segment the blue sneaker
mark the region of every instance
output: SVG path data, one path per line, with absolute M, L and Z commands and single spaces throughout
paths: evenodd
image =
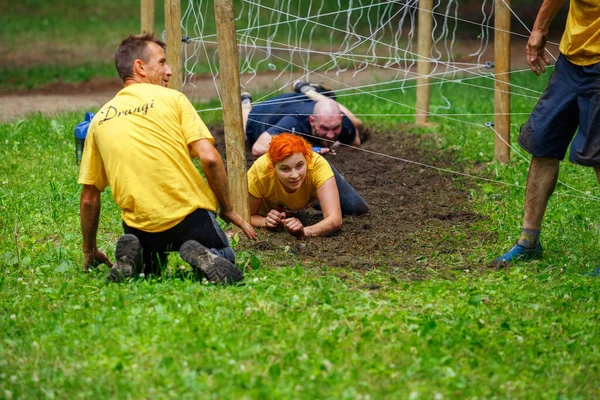
M 600 267 L 598 267 L 591 271 L 586 273 L 585 275 L 591 277 L 600 277 Z
M 513 262 L 520 261 L 529 261 L 541 258 L 542 254 L 542 247 L 540 242 L 538 245 L 532 249 L 527 248 L 517 244 L 514 246 L 507 252 L 498 257 L 493 260 L 488 264 L 488 268 L 505 268 L 510 266 Z

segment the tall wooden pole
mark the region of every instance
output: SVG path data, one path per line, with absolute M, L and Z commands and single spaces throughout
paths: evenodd
M 502 163 L 508 163 L 510 160 L 510 105 L 510 33 L 511 23 L 510 18 L 511 14 L 507 5 L 510 5 L 510 0 L 505 0 L 506 4 L 502 1 L 497 0 L 495 3 L 495 38 L 494 42 L 495 50 L 495 105 L 494 109 L 495 115 L 495 131 L 498 133 L 495 136 L 495 149 L 494 154 L 496 160 Z
M 233 200 L 234 208 L 246 221 L 250 222 L 250 216 L 248 198 L 248 186 L 246 172 L 245 138 L 240 97 L 240 86 L 238 52 L 234 15 L 233 0 L 215 0 L 215 17 L 217 29 L 217 42 L 220 66 L 220 74 L 227 162 L 228 176 L 230 195 Z
M 140 0 L 141 6 L 141 33 L 154 33 L 155 15 L 155 0 Z
M 164 0 L 165 14 L 165 20 L 166 40 L 167 48 L 166 52 L 167 62 L 171 69 L 173 74 L 170 79 L 168 87 L 178 90 L 181 90 L 182 86 L 182 44 L 181 26 L 181 15 L 180 0 Z
M 419 0 L 418 25 L 418 55 L 417 68 L 418 76 L 417 81 L 416 104 L 416 117 L 415 122 L 419 125 L 427 125 L 429 121 L 430 99 L 430 82 L 431 62 L 430 62 L 432 42 L 432 23 L 433 19 L 432 12 L 432 6 L 433 0 Z

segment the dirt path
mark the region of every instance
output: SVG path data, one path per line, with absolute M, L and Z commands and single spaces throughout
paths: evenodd
M 121 80 L 116 79 L 94 79 L 88 82 L 77 84 L 57 83 L 38 89 L 26 91 L 0 93 L 0 122 L 12 122 L 34 112 L 39 112 L 50 115 L 64 112 L 80 110 L 83 112 L 97 109 L 116 94 L 122 86 Z M 371 68 L 356 74 L 352 71 L 340 73 L 332 72 L 311 75 L 311 80 L 324 82 L 335 90 L 341 90 L 345 88 L 358 87 L 369 84 L 404 78 L 404 72 L 380 68 Z M 241 81 L 244 90 L 254 93 L 258 92 L 266 93 L 283 88 L 288 92 L 289 83 L 301 76 L 283 76 L 276 80 L 278 73 L 267 73 L 254 76 L 247 74 L 242 74 Z M 198 76 L 192 81 L 193 85 L 188 84 L 184 85 L 184 92 L 192 101 L 203 102 L 218 98 L 216 87 L 220 87 L 219 79 L 214 80 L 209 76 Z M 479 42 L 461 44 L 455 48 L 457 55 L 455 61 L 477 62 L 477 58 L 469 56 L 478 50 Z M 524 44 L 520 42 L 513 42 L 511 51 L 513 55 L 512 70 L 525 68 L 523 53 Z M 478 60 L 482 62 L 493 60 L 493 44 L 489 44 L 487 52 Z M 483 69 L 486 73 L 494 71 Z
M 40 89 L 10 93 L 0 93 L 0 122 L 10 122 L 24 117 L 33 112 L 39 112 L 49 115 L 55 115 L 62 112 L 80 110 L 85 111 L 96 110 L 109 100 L 123 87 L 120 79 L 102 79 L 98 78 L 85 83 L 75 84 L 58 83 L 49 85 Z M 323 76 L 313 75 L 315 79 L 327 83 L 333 88 L 347 88 L 359 86 L 375 82 L 383 82 L 394 78 L 396 71 L 377 70 L 359 74 L 355 76 L 350 72 L 338 74 L 332 72 Z M 253 76 L 249 75 L 243 75 L 241 80 L 245 90 L 255 93 L 259 92 L 263 93 L 279 90 L 288 91 L 290 83 L 301 76 L 292 77 L 288 76 L 275 80 L 278 74 L 272 73 Z M 184 92 L 192 101 L 203 102 L 218 98 L 219 94 L 216 88 L 220 86 L 220 80 L 207 76 L 193 78 L 190 84 L 184 85 Z
M 435 145 L 433 136 L 406 135 L 400 128 L 395 132 L 372 132 L 360 148 L 368 150 L 341 148 L 338 155 L 326 157 L 366 200 L 370 208 L 369 214 L 361 216 L 344 216 L 342 230 L 329 237 L 297 240 L 282 229 L 274 233 L 260 229 L 258 242 L 241 241 L 239 246 L 268 258 L 268 265 L 285 267 L 296 264 L 315 269 L 316 274 L 323 267 L 341 269 L 338 274 L 343 278 L 348 271 L 383 270 L 402 279 L 424 279 L 433 273 L 439 276 L 451 276 L 453 269 L 477 271 L 485 269 L 485 260 L 472 264 L 464 262 L 470 257 L 468 243 L 472 240 L 487 242 L 497 239 L 494 234 L 484 234 L 473 229 L 472 224 L 487 217 L 472 212 L 469 208 L 468 194 L 458 188 L 454 175 L 390 158 L 394 156 L 444 168 L 461 171 L 462 167 L 456 164 L 449 153 L 440 154 Z M 306 225 L 311 225 L 322 219 L 321 213 L 313 209 L 301 212 L 300 219 Z M 223 155 L 225 148 L 222 127 L 211 127 L 217 147 Z M 256 159 L 247 151 L 248 167 Z M 466 181 L 459 186 L 468 187 L 470 182 Z

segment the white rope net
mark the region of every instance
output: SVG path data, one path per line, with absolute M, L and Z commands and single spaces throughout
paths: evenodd
M 382 0 L 273 0 L 269 1 L 243 0 L 237 14 L 236 22 L 240 61 L 241 88 L 264 93 L 288 90 L 290 83 L 299 78 L 309 81 L 322 82 L 342 94 L 349 91 L 359 95 L 361 90 L 374 90 L 385 85 L 395 84 L 395 88 L 403 89 L 415 84 L 417 60 L 423 59 L 416 52 L 417 24 L 419 5 L 417 0 L 396 1 Z M 491 60 L 488 47 L 491 30 L 489 25 L 493 4 L 489 1 L 482 0 L 479 20 L 468 20 L 460 17 L 458 0 L 438 0 L 433 7 L 432 49 L 427 58 L 433 63 L 430 75 L 433 84 L 456 78 L 458 74 L 473 77 L 490 75 Z M 218 80 L 218 61 L 212 1 L 184 1 L 182 3 L 182 30 L 191 39 L 185 50 L 184 84 L 193 86 L 198 74 L 208 74 Z M 457 49 L 457 32 L 466 28 L 472 33 L 468 45 Z M 460 54 L 457 60 L 457 53 L 466 51 L 470 54 Z
M 384 101 L 388 106 L 376 114 L 363 113 L 359 110 L 352 110 L 359 117 L 381 117 L 407 120 L 422 112 L 402 97 L 417 86 L 417 63 L 425 58 L 431 63 L 428 83 L 438 96 L 432 96 L 429 116 L 490 128 L 498 136 L 493 126 L 494 83 L 497 77 L 494 71 L 493 48 L 494 27 L 493 22 L 494 0 L 480 0 L 475 11 L 471 1 L 465 13 L 457 0 L 434 0 L 432 9 L 431 52 L 424 56 L 418 54 L 417 34 L 419 7 L 419 0 L 241 0 L 241 7 L 236 9 L 236 25 L 240 64 L 240 82 L 243 90 L 263 94 L 252 98 L 255 103 L 288 91 L 296 79 L 322 83 L 335 91 L 338 101 L 343 102 L 354 96 L 372 96 Z M 214 4 L 212 0 L 182 0 L 182 32 L 189 42 L 184 47 L 184 90 L 192 94 L 197 91 L 212 92 L 220 99 L 219 68 L 214 17 Z M 450 83 L 480 88 L 483 100 L 479 112 L 453 109 L 459 92 L 445 89 Z M 511 83 L 511 96 L 535 104 L 542 91 Z M 529 29 L 505 0 L 501 0 L 510 10 L 521 32 L 510 32 L 514 37 L 527 39 Z M 489 179 L 417 163 L 422 166 L 483 180 Z M 557 54 L 558 43 L 549 41 L 547 47 Z M 565 185 L 583 197 L 590 198 L 590 194 Z M 532 73 L 523 66 L 509 73 Z M 512 145 L 511 150 L 521 158 L 529 159 Z M 405 162 L 416 163 L 406 159 L 392 157 Z M 527 112 L 518 117 L 525 121 Z M 196 85 L 200 77 L 203 85 Z M 198 112 L 214 110 L 207 108 Z M 522 186 L 517 183 L 509 186 Z

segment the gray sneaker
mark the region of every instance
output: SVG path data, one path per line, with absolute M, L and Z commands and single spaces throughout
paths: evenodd
M 116 260 L 111 268 L 107 279 L 112 282 L 119 283 L 126 279 L 133 277 L 137 267 L 141 262 L 141 245 L 138 238 L 134 235 L 130 234 L 122 235 L 117 242 L 115 253 Z
M 241 281 L 243 278 L 243 273 L 232 263 L 228 260 L 212 253 L 205 247 L 196 241 L 190 240 L 184 243 L 180 249 L 180 255 L 182 259 L 188 263 L 195 269 L 199 269 L 210 282 L 216 284 L 229 284 Z

